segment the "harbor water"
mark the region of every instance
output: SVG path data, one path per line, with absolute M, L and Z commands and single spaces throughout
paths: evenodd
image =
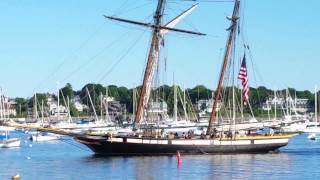
M 218 155 L 182 155 L 182 162 L 179 166 L 175 156 L 115 157 L 96 157 L 89 149 L 69 138 L 65 138 L 59 141 L 45 142 L 38 143 L 29 141 L 26 134 L 18 133 L 17 135 L 22 138 L 21 147 L 12 149 L 0 149 L 0 179 L 9 179 L 16 174 L 20 174 L 21 179 L 33 180 L 36 179 L 88 179 L 92 180 L 103 179 L 207 179 L 320 179 L 320 141 L 312 141 L 307 139 L 307 134 L 303 134 L 293 137 L 287 146 L 280 149 L 280 152 L 263 154 L 240 154 Z

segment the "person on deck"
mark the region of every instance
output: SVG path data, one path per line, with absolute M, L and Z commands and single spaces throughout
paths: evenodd
M 200 139 L 205 139 L 205 132 L 203 131 L 200 136 Z
M 178 138 L 178 133 L 176 132 L 175 131 L 174 138 Z

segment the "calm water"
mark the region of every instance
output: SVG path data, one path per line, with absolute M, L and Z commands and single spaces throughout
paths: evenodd
M 19 135 L 23 138 L 22 147 L 14 149 L 0 149 L 0 179 L 10 179 L 11 176 L 19 173 L 22 179 L 32 180 L 37 179 L 100 179 L 207 179 L 320 179 L 320 141 L 308 141 L 306 135 L 301 135 L 297 136 L 290 141 L 289 145 L 281 149 L 281 153 L 233 155 L 210 155 L 182 156 L 182 165 L 177 167 L 176 156 L 146 157 L 113 157 L 107 158 L 95 157 L 90 150 L 70 139 L 55 142 L 37 143 L 33 143 L 27 140 L 24 134 Z

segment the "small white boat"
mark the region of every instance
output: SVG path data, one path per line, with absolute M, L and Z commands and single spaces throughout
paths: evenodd
M 57 140 L 61 137 L 50 133 L 36 133 L 38 134 L 31 135 L 30 140 L 34 141 L 35 142 L 41 142 L 50 141 Z
M 14 127 L 4 126 L 0 126 L 0 131 L 13 131 L 16 129 Z
M 316 140 L 316 133 L 312 133 L 308 135 L 308 139 L 312 140 Z
M 0 141 L 0 147 L 3 148 L 19 147 L 21 143 L 21 142 L 19 138 L 9 138 L 11 139 L 7 139 Z
M 320 133 L 320 124 L 317 122 L 310 122 L 306 127 L 304 130 L 304 132 L 309 133 Z
M 1 134 L 0 137 L 0 148 L 6 148 L 15 147 L 19 147 L 21 142 L 19 138 L 11 138 L 10 139 L 9 134 L 7 130 L 6 132 Z

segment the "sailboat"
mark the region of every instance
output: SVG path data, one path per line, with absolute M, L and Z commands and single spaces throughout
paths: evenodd
M 0 135 L 0 148 L 4 148 L 19 147 L 21 142 L 19 138 L 10 138 L 10 135 L 9 130 L 11 129 L 4 129 Z M 5 110 L 6 106 L 4 102 L 4 98 L 1 91 L 0 96 L 0 116 L 1 120 L 4 120 L 6 115 L 5 114 Z
M 314 107 L 315 105 L 314 110 L 314 120 L 313 122 L 309 122 L 303 132 L 310 133 L 320 133 L 320 123 L 318 121 L 318 89 L 316 85 L 315 88 L 315 102 Z
M 21 142 L 19 138 L 9 138 L 9 136 L 8 132 L 3 133 L 0 137 L 1 138 L 0 141 L 0 148 L 7 148 L 16 147 L 20 147 L 20 144 Z
M 51 128 L 62 129 L 70 132 L 74 132 L 81 133 L 85 131 L 99 131 L 104 132 L 102 131 L 107 130 L 114 129 L 116 125 L 115 123 L 111 121 L 109 116 L 108 109 L 107 98 L 104 101 L 102 98 L 102 94 L 100 95 L 101 107 L 103 106 L 103 103 L 105 103 L 106 113 L 106 120 L 103 120 L 102 111 L 102 107 L 101 110 L 101 114 L 100 119 L 99 119 L 95 108 L 89 91 L 87 87 L 86 89 L 87 95 L 89 98 L 91 106 L 94 112 L 94 117 L 95 117 L 93 121 L 91 121 L 83 119 L 79 121 L 75 122 L 72 122 L 72 120 L 70 112 L 70 101 L 68 96 L 66 101 L 63 95 L 63 99 L 67 108 L 68 116 L 68 121 L 61 121 L 57 123 L 54 124 L 50 124 Z M 108 96 L 108 89 L 107 87 L 106 93 L 106 97 L 109 97 Z
M 183 102 L 180 93 L 181 103 L 183 107 L 184 111 L 184 120 L 182 117 L 179 121 L 178 116 L 178 87 L 174 83 L 173 88 L 174 99 L 173 106 L 173 118 L 167 117 L 169 116 L 165 113 L 161 113 L 163 114 L 164 118 L 160 118 L 162 119 L 154 125 L 157 128 L 161 128 L 165 134 L 176 133 L 179 135 L 177 136 L 183 136 L 181 135 L 186 134 L 191 131 L 195 132 L 198 128 L 198 124 L 197 126 L 196 122 L 192 122 L 187 119 L 188 115 L 187 114 L 185 100 L 185 95 L 184 93 L 184 98 Z
M 286 91 L 286 96 L 285 100 L 286 104 L 286 108 L 284 110 L 283 108 L 284 115 L 285 114 L 282 120 L 280 121 L 281 131 L 287 133 L 298 133 L 303 132 L 306 128 L 308 126 L 312 124 L 307 117 L 308 116 L 304 114 L 304 115 L 298 113 L 296 109 L 297 104 L 296 101 L 296 96 L 293 102 L 292 98 L 291 100 L 290 94 L 288 88 Z M 292 109 L 294 110 L 292 113 Z
M 50 141 L 59 139 L 59 137 L 61 136 L 50 133 L 46 133 L 34 131 L 28 131 L 29 136 L 30 134 L 29 138 L 31 141 L 38 142 Z M 38 120 L 37 121 L 37 126 L 43 127 L 47 127 L 48 125 L 45 124 L 44 119 L 44 102 L 42 99 L 41 104 L 41 120 L 39 120 L 38 109 L 37 95 L 35 92 L 34 99 L 34 119 Z
M 116 17 L 104 16 L 112 20 L 144 26 L 152 29 L 152 39 L 150 48 L 142 86 L 140 93 L 140 97 L 135 116 L 134 121 L 136 133 L 126 136 L 111 136 L 113 135 L 99 136 L 81 135 L 75 136 L 75 139 L 88 147 L 97 154 L 109 156 L 116 155 L 163 155 L 174 154 L 178 151 L 185 154 L 235 153 L 264 153 L 275 150 L 288 144 L 288 139 L 293 136 L 287 135 L 253 136 L 239 136 L 219 137 L 215 136 L 216 128 L 213 128 L 213 123 L 217 117 L 218 101 L 220 101 L 221 95 L 222 84 L 226 67 L 231 56 L 231 50 L 233 49 L 235 37 L 237 33 L 240 4 L 240 0 L 235 0 L 232 17 L 228 18 L 232 24 L 228 29 L 229 33 L 222 67 L 213 107 L 207 129 L 207 132 L 203 132 L 200 136 L 190 136 L 183 138 L 178 138 L 173 134 L 163 137 L 155 129 L 143 130 L 139 129 L 140 122 L 147 120 L 145 116 L 145 110 L 148 102 L 151 89 L 151 83 L 158 61 L 161 42 L 167 32 L 172 31 L 198 35 L 204 35 L 204 34 L 181 29 L 173 28 L 180 19 L 190 13 L 196 6 L 195 4 L 190 8 L 182 13 L 167 24 L 162 25 L 162 15 L 163 17 L 166 1 L 164 0 L 159 0 L 154 17 L 154 24 L 146 23 L 124 19 Z
M 38 142 L 44 142 L 48 141 L 59 140 L 60 136 L 55 134 L 43 132 L 36 132 L 36 133 L 31 135 L 30 138 L 31 141 Z

